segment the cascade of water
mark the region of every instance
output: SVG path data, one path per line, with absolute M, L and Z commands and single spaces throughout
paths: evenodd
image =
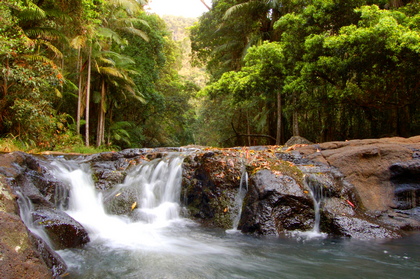
M 107 239 L 109 245 L 132 247 L 149 245 L 153 248 L 161 243 L 160 235 L 156 233 L 156 229 L 168 226 L 170 221 L 179 219 L 179 206 L 182 160 L 180 156 L 158 159 L 133 169 L 127 176 L 123 184 L 119 185 L 120 189 L 131 186 L 135 191 L 136 206 L 132 213 L 142 217 L 134 221 L 126 216 L 119 216 L 107 214 L 104 208 L 103 196 L 95 188 L 91 173 L 87 165 L 82 165 L 76 169 L 66 164 L 55 162 L 57 168 L 56 175 L 60 177 L 62 181 L 68 184 L 69 189 L 68 208 L 67 213 L 82 224 L 88 230 L 91 241 Z
M 125 181 L 122 187 L 135 187 L 138 189 L 136 198 L 139 205 L 135 212 L 140 219 L 149 223 L 164 224 L 168 221 L 178 219 L 180 207 L 179 205 L 180 197 L 182 173 L 182 163 L 183 159 L 179 156 L 163 159 L 153 161 L 148 164 L 144 164 L 127 176 Z
M 314 226 L 312 232 L 316 234 L 320 234 L 320 208 L 321 204 L 325 197 L 323 186 L 313 175 L 306 175 L 305 178 L 305 182 L 309 189 L 314 203 L 314 213 L 315 211 Z
M 47 234 L 42 227 L 36 226 L 36 224 L 34 223 L 32 214 L 34 210 L 33 204 L 32 203 L 30 199 L 26 197 L 21 193 L 17 192 L 18 199 L 17 201 L 19 206 L 20 214 L 22 220 L 28 229 L 34 234 L 38 236 L 44 240 L 51 248 L 53 246 L 52 245 L 49 238 Z
M 248 190 L 248 174 L 246 170 L 244 164 L 242 167 L 242 171 L 239 188 L 237 194 L 235 198 L 234 208 L 234 212 L 237 212 L 232 221 L 232 229 L 228 231 L 230 232 L 237 231 L 242 212 L 243 201 L 245 197 Z

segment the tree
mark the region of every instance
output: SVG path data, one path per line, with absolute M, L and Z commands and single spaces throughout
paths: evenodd
M 331 94 L 342 102 L 362 108 L 366 115 L 371 129 L 368 133 L 373 136 L 377 136 L 381 133 L 396 135 L 407 136 L 412 133 L 410 126 L 411 121 L 410 112 L 416 112 L 419 81 L 416 69 L 418 66 L 420 34 L 412 18 L 399 11 L 380 10 L 378 6 L 364 6 L 357 10 L 361 13 L 361 19 L 358 24 L 342 27 L 339 34 L 332 36 L 318 35 L 307 40 L 308 50 L 318 50 L 315 62 L 307 65 L 309 73 L 325 81 L 336 88 Z
M 2 96 L 1 100 L 2 134 L 10 133 L 37 146 L 50 147 L 55 145 L 60 134 L 65 132 L 66 116 L 58 114 L 53 107 L 53 102 L 61 96 L 60 87 L 65 81 L 60 68 L 55 61 L 62 57 L 61 53 L 52 42 L 58 43 L 63 37 L 58 30 L 53 28 L 51 23 L 55 18 L 52 11 L 46 12 L 31 1 L 22 2 L 6 1 L 1 11 L 5 17 L 1 31 L 1 50 L 0 57 L 4 69 L 1 79 Z M 57 138 L 52 140 L 53 135 Z

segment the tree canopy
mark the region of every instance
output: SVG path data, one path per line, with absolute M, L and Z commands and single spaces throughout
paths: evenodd
M 68 145 L 80 144 L 112 147 L 116 148 L 177 145 L 187 144 L 191 142 L 187 116 L 191 108 L 188 102 L 198 89 L 178 75 L 180 47 L 171 39 L 171 35 L 164 22 L 159 16 L 146 13 L 143 7 L 148 1 L 122 0 L 81 0 L 61 1 L 3 0 L 0 9 L 0 59 L 2 67 L 0 79 L 0 133 L 2 137 L 11 137 L 40 149 L 61 149 Z
M 331 140 L 391 136 L 411 136 L 419 133 L 419 75 L 418 70 L 419 54 L 419 1 L 348 1 L 334 0 L 294 1 L 220 0 L 213 2 L 212 10 L 203 16 L 195 27 L 192 39 L 196 59 L 207 65 L 213 81 L 203 91 L 204 96 L 216 104 L 221 97 L 223 105 L 231 108 L 228 118 L 210 126 L 224 126 L 225 133 L 211 143 L 228 145 L 278 143 L 284 143 L 291 135 L 301 135 L 315 142 Z M 207 105 L 203 109 L 208 118 L 221 119 L 218 108 Z

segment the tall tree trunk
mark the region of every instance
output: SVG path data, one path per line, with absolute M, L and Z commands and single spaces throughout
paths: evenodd
M 249 112 L 250 111 L 246 110 L 246 120 L 247 134 L 250 135 L 251 133 L 250 125 L 249 116 Z M 251 146 L 252 142 L 251 144 L 251 136 L 248 136 L 248 146 Z
M 294 109 L 293 112 L 293 136 L 300 136 L 299 130 L 298 113 L 296 109 Z
M 96 147 L 100 147 L 104 141 L 104 137 L 105 119 L 105 100 L 106 86 L 104 78 L 102 81 L 101 88 L 101 96 L 99 114 L 97 132 L 97 138 Z
M 293 99 L 294 107 L 292 116 L 293 136 L 300 136 L 299 129 L 298 112 L 296 107 L 297 105 L 297 99 L 295 95 Z
M 211 8 L 206 4 L 204 0 L 200 0 L 205 7 L 209 10 L 211 10 Z
M 77 69 L 79 72 L 78 79 L 78 102 L 77 107 L 76 126 L 76 132 L 79 136 L 80 132 L 80 127 L 82 108 L 82 100 L 83 96 L 82 83 L 82 63 L 81 48 L 79 48 L 78 53 Z
M 91 84 L 90 86 L 91 80 L 91 64 L 92 48 L 92 44 L 89 49 L 88 64 L 88 69 L 86 87 L 86 107 L 85 118 L 86 122 L 85 127 L 85 145 L 87 146 L 91 145 L 89 143 L 89 110 L 90 98 L 90 94 Z
M 276 145 L 280 145 L 281 144 L 282 128 L 282 103 L 281 105 L 282 100 L 281 96 L 281 92 L 277 92 L 277 118 L 276 137 Z

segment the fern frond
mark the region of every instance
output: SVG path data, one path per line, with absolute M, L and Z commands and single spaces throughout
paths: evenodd
M 29 54 L 27 55 L 22 55 L 21 57 L 26 60 L 30 62 L 41 62 L 50 64 L 55 66 L 55 63 L 53 61 L 46 57 L 42 55 Z
M 98 71 L 102 74 L 119 78 L 124 79 L 126 78 L 124 74 L 122 74 L 122 72 L 117 69 L 113 67 L 100 67 L 99 70 L 101 71 Z
M 61 92 L 56 88 L 54 88 L 56 95 L 58 98 L 62 98 L 63 96 Z
M 150 40 L 147 34 L 143 31 L 139 29 L 132 27 L 123 27 L 121 29 L 130 34 L 132 34 L 140 37 L 146 41 L 147 42 L 151 41 Z
M 18 15 L 19 19 L 25 21 L 34 21 L 41 20 L 46 18 L 46 12 L 42 9 L 33 3 L 29 1 L 28 2 L 28 6 L 21 10 L 19 14 Z
M 97 30 L 97 34 L 103 37 L 112 39 L 113 40 L 118 44 L 122 44 L 123 42 L 122 38 L 114 31 L 109 28 L 103 27 L 98 27 Z
M 44 40 L 40 40 L 40 43 L 43 45 L 47 47 L 47 49 L 48 49 L 54 53 L 56 57 L 61 58 L 63 57 L 63 55 L 61 51 L 59 49 L 49 42 Z
M 115 66 L 115 61 L 114 61 L 111 59 L 101 56 L 102 57 L 100 57 L 97 59 L 105 64 Z
M 25 30 L 25 32 L 29 38 L 41 38 L 49 40 L 63 39 L 61 40 L 67 41 L 67 39 L 64 34 L 56 29 L 47 27 L 34 27 L 36 28 L 32 28 Z
M 78 35 L 71 40 L 70 45 L 71 47 L 75 49 L 79 49 L 85 46 L 86 44 L 87 38 L 86 36 Z

